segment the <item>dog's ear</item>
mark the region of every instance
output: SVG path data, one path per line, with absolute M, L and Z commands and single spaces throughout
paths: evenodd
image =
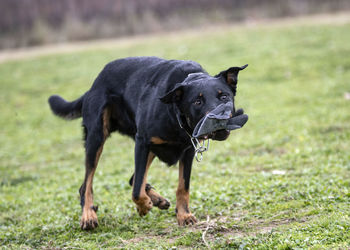
M 183 93 L 183 87 L 182 83 L 177 83 L 174 88 L 165 94 L 164 96 L 160 97 L 160 99 L 162 102 L 167 104 L 180 101 L 182 97 Z
M 226 70 L 221 72 L 217 75 L 214 77 L 221 77 L 229 84 L 232 89 L 234 94 L 236 93 L 236 89 L 238 78 L 238 72 L 244 69 L 249 65 L 247 64 L 243 66 L 241 67 L 232 67 Z

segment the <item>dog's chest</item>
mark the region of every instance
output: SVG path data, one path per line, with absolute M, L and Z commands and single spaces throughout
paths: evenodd
M 166 163 L 170 166 L 176 164 L 177 162 L 180 158 L 184 151 L 187 147 L 183 145 L 177 144 L 169 144 L 163 143 L 165 144 L 152 144 L 150 150 L 162 161 Z

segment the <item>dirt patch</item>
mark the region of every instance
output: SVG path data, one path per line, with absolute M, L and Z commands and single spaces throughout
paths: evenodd
M 312 219 L 314 217 L 312 216 L 307 216 L 309 217 L 297 218 L 299 219 L 293 218 L 287 218 L 272 220 L 267 222 L 264 220 L 257 220 L 247 224 L 247 226 L 243 229 L 232 229 L 227 231 L 222 234 L 226 237 L 237 237 L 250 236 L 254 236 L 260 234 L 264 234 L 272 232 L 275 229 L 281 226 L 286 225 L 293 223 L 303 223 Z
M 249 223 L 243 227 L 238 227 L 228 228 L 221 223 L 223 223 L 233 219 L 239 221 L 243 215 L 242 216 L 238 215 L 234 217 L 221 217 L 210 220 L 210 219 L 205 222 L 200 222 L 194 228 L 203 232 L 202 238 L 206 245 L 208 246 L 211 241 L 214 241 L 218 233 L 220 233 L 220 237 L 227 239 L 247 237 L 248 236 L 255 236 L 259 234 L 266 234 L 271 232 L 275 229 L 281 227 L 279 226 L 288 225 L 292 223 L 303 223 L 310 220 L 316 216 L 309 216 L 301 218 L 292 218 L 274 219 L 272 218 L 278 217 L 284 213 L 281 213 L 271 218 L 274 220 L 267 221 L 263 220 L 256 220 Z
M 224 225 L 229 221 L 240 221 L 246 213 L 242 212 L 231 216 L 220 216 L 212 219 L 208 216 L 206 220 L 199 222 L 193 226 L 186 227 L 186 232 L 201 232 L 203 245 L 209 246 L 211 242 L 215 241 L 219 234 L 221 238 L 228 239 L 255 236 L 259 234 L 266 234 L 281 226 L 288 225 L 292 223 L 303 223 L 311 220 L 314 216 L 309 216 L 301 218 L 292 218 L 272 219 L 278 217 L 284 214 L 283 212 L 276 215 L 268 221 L 264 220 L 256 220 L 248 223 L 241 227 L 240 226 L 229 228 Z M 160 235 L 144 235 L 127 240 L 121 239 L 125 247 L 129 246 L 131 244 L 136 244 L 145 241 L 158 241 L 160 242 L 165 240 L 165 235 L 171 234 L 172 228 L 170 225 L 168 229 Z M 167 239 L 168 244 L 174 244 L 182 236 L 175 236 L 175 237 Z M 174 227 L 178 225 L 174 223 Z
M 159 241 L 164 240 L 164 237 L 160 236 L 153 235 L 149 235 L 147 236 L 143 236 L 134 238 L 127 240 L 121 240 L 125 246 L 129 245 L 130 244 L 135 244 L 146 240 Z M 175 243 L 175 242 L 178 237 L 173 237 L 175 238 L 168 239 L 168 243 L 171 244 Z
M 331 126 L 323 128 L 321 128 L 320 127 L 319 132 L 323 134 L 336 133 L 341 133 L 345 131 L 350 129 L 350 126 L 344 125 L 331 125 Z

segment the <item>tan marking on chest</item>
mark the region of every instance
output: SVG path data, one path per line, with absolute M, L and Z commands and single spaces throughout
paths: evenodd
M 170 142 L 164 140 L 159 137 L 151 137 L 151 143 L 156 144 L 166 144 Z

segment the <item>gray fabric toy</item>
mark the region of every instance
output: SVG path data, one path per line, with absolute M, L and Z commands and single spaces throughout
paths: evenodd
M 219 105 L 215 109 L 210 112 L 199 121 L 194 130 L 192 136 L 195 138 L 205 135 L 207 135 L 213 132 L 224 129 L 227 130 L 233 130 L 238 129 L 244 126 L 244 125 L 248 120 L 248 115 L 244 114 L 243 109 L 237 110 L 231 118 L 232 105 L 233 106 L 232 102 L 227 102 L 229 103 Z

